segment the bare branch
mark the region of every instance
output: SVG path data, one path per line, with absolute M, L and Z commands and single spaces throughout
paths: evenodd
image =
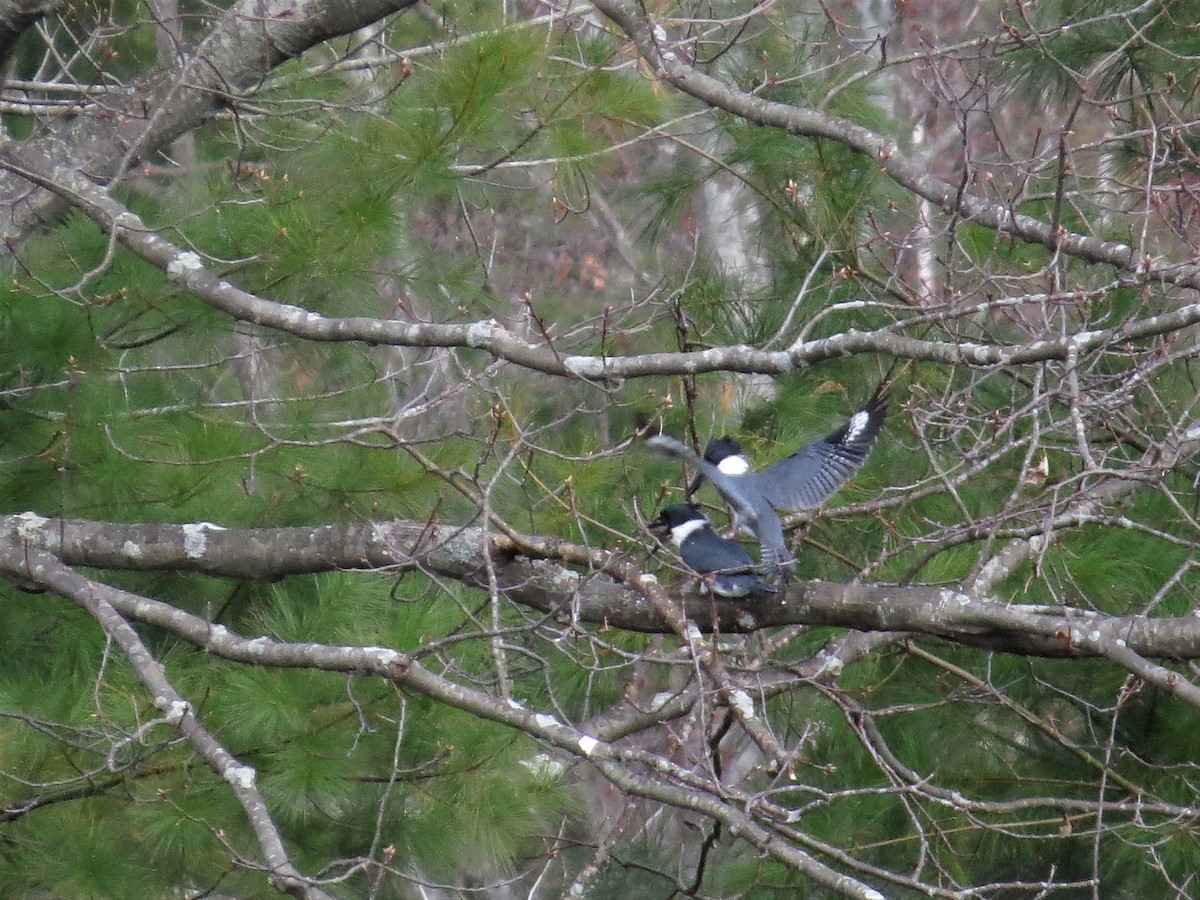
M 632 578 L 623 582 L 601 572 L 581 573 L 547 559 L 524 557 L 512 539 L 477 527 L 436 526 L 404 521 L 278 529 L 226 529 L 206 523 L 133 525 L 45 518 L 28 513 L 0 518 L 0 530 L 9 549 L 4 573 L 19 578 L 33 577 L 21 557 L 22 550 L 46 550 L 71 565 L 139 571 L 173 569 L 226 577 L 263 578 L 346 569 L 418 568 L 487 590 L 489 557 L 498 588 L 513 601 L 564 621 L 577 620 L 642 632 L 662 633 L 671 629 Z M 801 624 L 847 627 L 865 631 L 906 631 L 934 635 L 971 646 L 1040 656 L 1074 657 L 1100 654 L 1099 642 L 1120 642 L 1142 656 L 1200 659 L 1200 622 L 1190 615 L 1178 618 L 1114 617 L 1082 610 L 1011 606 L 989 597 L 977 598 L 951 586 L 840 584 L 810 580 L 792 585 L 782 598 L 756 603 L 716 599 L 692 591 L 679 594 L 686 617 L 703 631 L 715 626 L 723 633 L 746 633 L 774 626 Z M 574 547 L 569 556 L 591 555 L 613 572 L 638 574 L 618 557 Z
M 230 786 L 246 813 L 258 840 L 272 884 L 290 895 L 307 900 L 332 900 L 331 896 L 299 872 L 291 861 L 278 828 L 256 783 L 256 771 L 233 756 L 199 721 L 192 705 L 181 696 L 166 677 L 164 669 L 135 631 L 108 600 L 111 589 L 77 575 L 43 553 L 34 564 L 40 581 L 87 609 L 119 648 L 153 698 L 154 705 L 164 716 L 162 724 L 178 729 L 214 772 Z
M 212 28 L 173 65 L 159 68 L 141 84 L 95 96 L 80 109 L 81 114 L 52 121 L 40 135 L 22 142 L 20 154 L 26 160 L 55 165 L 69 158 L 73 171 L 87 171 L 91 177 L 108 180 L 121 177 L 130 167 L 230 106 L 235 106 L 276 66 L 321 42 L 353 31 L 412 5 L 416 0 L 355 0 L 346 3 L 323 0 L 293 0 L 265 5 L 258 0 L 243 0 L 224 13 Z M 34 189 L 23 177 L 12 171 L 0 177 L 0 215 L 6 240 L 5 254 L 34 227 L 58 218 L 67 208 L 54 194 Z M 46 4 L 30 4 L 24 8 L 33 12 Z
M 257 786 L 253 769 L 238 762 L 200 725 L 191 705 L 172 688 L 161 667 L 121 615 L 142 616 L 168 628 L 174 625 L 181 636 L 217 655 L 259 664 L 298 664 L 323 668 L 322 660 L 344 667 L 346 658 L 357 654 L 358 673 L 381 675 L 396 684 L 453 707 L 530 733 L 592 763 L 603 775 L 628 793 L 706 814 L 728 826 L 733 835 L 849 897 L 877 900 L 878 892 L 822 864 L 799 847 L 790 845 L 732 803 L 669 782 L 664 775 L 674 775 L 689 783 L 694 780 L 666 760 L 647 753 L 621 751 L 547 714 L 530 712 L 514 701 L 494 697 L 437 676 L 405 655 L 385 648 L 341 648 L 322 645 L 292 645 L 264 638 L 249 640 L 159 603 L 85 579 L 42 550 L 0 548 L 0 566 L 9 569 L 20 566 L 40 583 L 88 608 L 118 645 L 153 695 L 155 706 L 180 730 L 217 773 L 229 783 L 248 812 L 267 859 L 273 883 L 295 896 L 317 900 L 330 896 L 294 870 Z M 636 774 L 626 763 L 645 763 L 647 774 Z
M 1009 366 L 1067 359 L 1069 354 L 1089 354 L 1115 341 L 1138 341 L 1174 332 L 1200 322 L 1200 302 L 1185 304 L 1170 312 L 1123 323 L 1117 327 L 1083 332 L 1057 339 L 1037 339 L 1025 344 L 986 344 L 961 341 L 938 342 L 885 333 L 852 331 L 795 345 L 786 351 L 759 351 L 747 346 L 725 346 L 697 352 L 658 353 L 624 357 L 563 354 L 544 343 L 530 343 L 492 320 L 456 325 L 399 322 L 385 319 L 327 317 L 296 306 L 264 299 L 241 289 L 211 272 L 196 253 L 173 245 L 103 190 L 79 174 L 55 167 L 42 174 L 23 154 L 15 151 L 9 161 L 0 160 L 0 165 L 72 202 L 123 245 L 201 299 L 237 320 L 277 329 L 305 339 L 322 342 L 353 341 L 407 347 L 451 347 L 480 350 L 533 371 L 596 382 L 719 371 L 776 375 L 801 369 L 824 360 L 858 354 L 886 354 L 903 358 L 975 367 Z
M 757 124 L 776 127 L 795 135 L 833 139 L 875 160 L 896 183 L 931 202 L 945 212 L 1089 262 L 1111 265 L 1137 278 L 1200 289 L 1200 267 L 1190 262 L 1169 262 L 1142 258 L 1128 245 L 1063 230 L 1032 216 L 1017 213 L 1010 205 L 981 201 L 962 189 L 932 176 L 930 165 L 908 157 L 897 144 L 853 122 L 810 109 L 769 101 L 737 89 L 685 63 L 667 40 L 665 31 L 628 0 L 596 0 L 596 7 L 621 28 L 634 42 L 641 57 L 648 63 L 655 74 L 682 91 L 715 108 L 722 109 Z

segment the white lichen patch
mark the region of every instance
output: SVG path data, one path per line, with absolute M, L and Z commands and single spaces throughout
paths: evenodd
M 45 526 L 49 520 L 31 511 L 28 511 L 15 516 L 17 523 L 17 532 L 19 537 L 31 539 L 35 537 L 37 532 Z
M 753 702 L 749 695 L 744 691 L 739 689 L 733 692 L 731 696 L 731 704 L 743 719 L 751 719 L 755 717 L 755 711 Z
M 667 703 L 671 701 L 676 694 L 669 692 L 659 692 L 654 695 L 650 702 L 650 711 L 655 712 L 659 711 L 665 707 Z
M 435 528 L 428 532 L 427 543 L 436 546 L 456 563 L 467 564 L 475 564 L 481 547 L 487 546 L 488 537 L 482 528 L 460 528 L 459 529 Z
M 223 527 L 207 522 L 183 524 L 182 528 L 184 536 L 184 547 L 185 555 L 190 559 L 201 559 L 207 551 L 207 531 L 223 531 Z
M 689 642 L 694 643 L 701 641 L 703 638 L 703 634 L 695 624 L 689 624 L 685 632 L 685 636 Z
M 138 544 L 130 540 L 126 540 L 122 546 L 122 553 L 128 558 L 132 560 L 140 559 L 143 555 L 142 550 Z
M 578 739 L 578 746 L 585 756 L 590 757 L 600 745 L 600 742 L 591 736 L 585 735 Z
M 650 585 L 657 585 L 659 582 L 656 576 L 650 573 L 645 573 L 639 576 L 639 583 Z
M 736 619 L 738 626 L 743 629 L 748 630 L 753 629 L 756 624 L 756 619 L 747 611 L 743 610 L 738 612 Z
M 363 648 L 364 652 L 371 657 L 376 664 L 383 668 L 387 668 L 397 661 L 402 655 L 398 652 L 389 648 L 371 646 Z
M 971 598 L 967 593 L 947 589 L 943 589 L 938 592 L 937 599 L 939 604 L 944 606 L 955 603 L 961 606 L 967 606 L 972 602 Z
M 589 357 L 571 356 L 563 359 L 563 366 L 568 372 L 577 377 L 590 379 L 599 378 L 603 375 L 603 369 L 602 362 Z
M 537 577 L 549 580 L 555 588 L 562 592 L 569 593 L 576 589 L 580 580 L 580 574 L 547 560 L 533 560 L 531 565 Z
M 469 347 L 478 348 L 487 348 L 491 342 L 493 326 L 490 320 L 486 322 L 475 322 L 468 326 L 466 336 L 466 342 Z
M 248 790 L 255 788 L 256 777 L 256 773 L 254 769 L 248 766 L 236 765 L 231 765 L 225 769 L 222 774 L 225 780 L 235 787 Z
M 190 705 L 185 701 L 176 699 L 165 705 L 167 706 L 163 710 L 165 719 L 168 724 L 175 725 L 181 722 L 190 710 Z
M 186 251 L 177 255 L 167 266 L 167 275 L 174 280 L 180 280 L 192 272 L 203 271 L 204 267 L 203 262 L 199 255 L 191 251 Z
M 372 522 L 370 528 L 370 538 L 373 543 L 381 545 L 386 549 L 391 544 L 391 535 L 389 527 L 384 522 Z
M 541 728 L 549 728 L 557 726 L 561 724 L 555 717 L 543 713 L 539 713 L 534 716 L 534 721 L 537 726 Z
M 300 329 L 310 324 L 315 324 L 320 321 L 320 317 L 308 309 L 291 304 L 277 303 L 274 310 L 282 327 L 287 330 L 295 330 Z
M 844 662 L 835 654 L 831 654 L 823 651 L 818 654 L 819 667 L 812 677 L 816 679 L 820 679 L 829 676 L 836 677 L 840 675 L 844 668 Z

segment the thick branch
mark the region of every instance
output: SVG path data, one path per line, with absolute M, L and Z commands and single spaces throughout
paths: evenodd
M 477 528 L 399 521 L 292 528 L 225 529 L 209 524 L 128 524 L 45 518 L 30 513 L 0 518 L 0 544 L 46 550 L 67 564 L 128 571 L 181 570 L 222 577 L 276 579 L 286 575 L 352 569 L 421 569 L 484 589 L 488 587 L 487 561 L 490 555 L 498 587 L 513 601 L 557 618 L 650 633 L 669 633 L 670 627 L 641 591 L 601 571 L 579 572 L 552 560 L 521 555 L 513 539 Z M 1109 617 L 1085 611 L 1010 606 L 991 598 L 976 598 L 949 585 L 838 584 L 811 580 L 792 585 L 784 597 L 751 603 L 713 599 L 695 592 L 676 592 L 689 619 L 705 630 L 715 623 L 722 633 L 744 633 L 775 626 L 797 624 L 844 627 L 864 631 L 903 631 L 937 636 L 966 645 L 1007 652 L 1054 657 L 1102 656 L 1097 645 L 1120 642 L 1142 657 L 1200 659 L 1200 619 L 1190 616 L 1177 618 Z M 561 555 L 592 560 L 619 574 L 623 568 L 621 557 L 567 545 Z M 520 539 L 520 545 L 553 548 L 555 544 L 533 537 Z M 27 576 L 20 564 L 0 567 L 15 580 Z

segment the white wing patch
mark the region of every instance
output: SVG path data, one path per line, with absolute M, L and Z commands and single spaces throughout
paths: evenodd
M 860 436 L 866 429 L 869 423 L 870 417 L 868 413 L 864 410 L 860 410 L 851 417 L 848 430 L 843 443 L 848 443 L 858 440 Z

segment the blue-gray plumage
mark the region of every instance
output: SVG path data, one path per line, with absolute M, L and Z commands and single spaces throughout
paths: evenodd
M 884 423 L 887 410 L 886 393 L 882 385 L 864 406 L 841 427 L 823 438 L 815 440 L 761 472 L 752 472 L 738 442 L 726 437 L 710 442 L 705 449 L 704 458 L 724 473 L 735 479 L 743 494 L 749 498 L 761 496 L 777 509 L 796 511 L 813 508 L 825 501 L 858 471 L 865 462 Z M 689 498 L 699 487 L 705 478 L 701 472 L 688 490 Z
M 687 463 L 697 470 L 697 475 L 685 495 L 690 498 L 706 480 L 711 481 L 741 524 L 759 539 L 764 566 L 788 578 L 792 559 L 787 549 L 781 523 L 774 509 L 797 511 L 818 506 L 839 489 L 864 464 L 883 425 L 887 410 L 886 390 L 882 384 L 867 403 L 842 426 L 825 437 L 813 441 L 761 472 L 752 472 L 739 444 L 727 436 L 710 442 L 702 459 L 680 442 L 662 435 L 650 438 L 647 442 L 653 449 Z
M 776 593 L 775 589 L 765 583 L 756 575 L 744 571 L 756 565 L 749 553 L 738 543 L 722 538 L 714 532 L 708 519 L 692 504 L 675 504 L 664 508 L 650 526 L 669 530 L 685 564 L 703 576 L 711 576 L 711 586 L 714 593 L 727 597 L 744 597 L 754 593 Z

